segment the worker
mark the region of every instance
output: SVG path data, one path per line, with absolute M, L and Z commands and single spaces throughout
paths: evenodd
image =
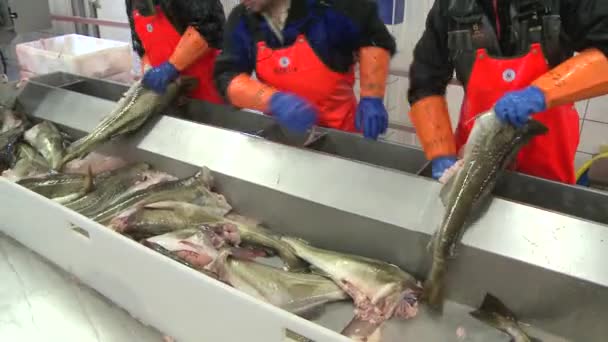
M 579 141 L 579 117 L 572 102 L 606 94 L 608 90 L 608 0 L 436 0 L 427 18 L 426 29 L 416 46 L 410 72 L 411 81 L 408 95 L 411 106 L 410 116 L 428 159 L 432 161 L 432 176 L 437 179 L 455 163 L 458 151 L 466 143 L 477 115 L 494 108 L 499 119 L 520 127 L 534 114 L 535 119 L 545 124 L 550 129 L 547 134 L 535 138 L 521 150 L 514 164 L 515 170 L 531 175 L 571 184 L 575 182 L 574 159 Z M 455 135 L 452 130 L 445 97 L 446 88 L 455 70 L 457 79 L 464 85 L 465 95 Z
M 351 132 L 362 131 L 367 138 L 376 139 L 387 130 L 388 115 L 383 102 L 390 59 L 396 48 L 394 40 L 379 17 L 375 0 L 243 0 L 231 13 L 227 22 L 222 52 L 218 58 L 215 69 L 216 82 L 221 93 L 235 106 L 257 110 L 274 116 L 279 124 L 294 132 L 305 132 L 315 124 Z M 358 106 L 354 90 L 355 79 L 354 66 L 358 57 L 360 68 L 360 102 Z M 257 80 L 251 77 L 254 70 Z
M 225 103 L 213 83 L 213 67 L 219 51 L 225 22 L 223 7 L 219 0 L 126 0 L 126 7 L 132 32 L 133 47 L 142 59 L 145 70 L 142 81 L 144 86 L 162 94 L 166 89 L 169 83 L 175 80 L 181 75 L 195 77 L 198 81 L 198 86 L 190 93 L 190 97 L 214 103 Z

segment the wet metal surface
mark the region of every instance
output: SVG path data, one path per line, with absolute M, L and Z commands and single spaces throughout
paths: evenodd
M 163 336 L 155 329 L 145 326 L 93 290 L 80 283 L 73 277 L 5 235 L 0 234 L 0 341 L 37 342 L 41 341 L 116 342 L 158 342 L 163 341 Z

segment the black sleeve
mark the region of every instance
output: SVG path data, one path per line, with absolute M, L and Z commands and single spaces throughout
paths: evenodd
M 178 1 L 172 1 L 169 3 L 172 7 L 172 11 L 180 25 L 183 25 L 182 32 L 189 26 L 194 27 L 205 39 L 209 45 L 214 48 L 220 48 L 222 39 L 223 31 L 225 23 L 225 16 L 222 4 L 219 0 L 182 0 Z
M 410 68 L 410 87 L 408 91 L 408 99 L 411 105 L 421 99 L 429 96 L 438 95 L 445 95 L 448 83 L 453 77 L 454 66 L 450 60 L 447 42 L 448 23 L 448 19 L 442 15 L 439 6 L 440 1 L 436 1 L 429 13 L 427 18 L 425 31 L 414 49 L 414 56 L 412 64 Z
M 227 89 L 233 78 L 242 73 L 251 74 L 255 67 L 255 54 L 253 40 L 251 31 L 247 22 L 247 12 L 243 5 L 239 5 L 233 9 L 228 18 L 223 39 L 222 50 L 216 61 L 214 71 L 214 77 L 216 85 L 220 93 L 225 97 Z
M 579 52 L 588 48 L 596 48 L 604 52 L 608 56 L 608 0 L 567 0 L 562 2 L 561 14 L 564 32 L 566 33 L 568 40 L 574 50 Z
M 390 33 L 378 14 L 378 7 L 375 0 L 335 0 L 334 5 L 335 9 L 343 13 L 348 17 L 352 19 L 355 24 L 360 30 L 359 47 L 375 46 L 383 48 L 389 51 L 393 56 L 396 51 L 396 45 L 394 37 Z
M 132 0 L 125 0 L 127 15 L 131 31 L 132 40 L 132 44 L 134 51 L 138 54 L 140 58 L 146 53 L 141 42 L 135 30 L 133 15 Z

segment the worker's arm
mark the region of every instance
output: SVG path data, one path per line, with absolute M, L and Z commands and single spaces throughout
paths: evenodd
M 163 8 L 171 22 L 182 35 L 180 40 L 169 60 L 147 71 L 144 76 L 142 81 L 145 86 L 160 93 L 165 91 L 169 83 L 177 78 L 179 74 L 191 66 L 209 51 L 211 47 L 218 47 L 221 39 L 225 19 L 221 3 L 217 0 L 196 1 L 192 0 L 173 1 Z
M 317 121 L 317 111 L 304 100 L 293 94 L 278 91 L 272 87 L 250 77 L 256 65 L 256 53 L 247 12 L 242 4 L 233 10 L 228 19 L 224 35 L 222 51 L 216 62 L 214 76 L 216 84 L 221 94 L 233 105 L 237 107 L 257 110 L 274 116 L 280 124 L 292 131 L 303 132 L 310 128 Z
M 391 56 L 396 52 L 396 42 L 378 15 L 378 8 L 375 1 L 363 0 L 340 0 L 334 2 L 334 10 L 347 19 L 340 21 L 342 27 L 338 28 L 341 32 L 342 41 L 353 40 L 349 43 L 352 47 L 350 53 L 355 52 L 359 55 L 360 81 L 360 101 L 356 115 L 356 126 L 358 130 L 362 131 L 365 137 L 372 139 L 377 139 L 379 135 L 386 132 L 388 125 L 388 114 L 383 103 Z
M 450 167 L 455 163 L 457 151 L 445 96 L 447 86 L 453 75 L 454 67 L 450 60 L 447 42 L 447 23 L 448 19 L 442 16 L 439 6 L 440 1 L 436 1 L 429 13 L 427 18 L 425 31 L 415 47 L 413 63 L 410 68 L 410 87 L 408 91 L 408 99 L 411 106 L 410 117 L 427 158 L 433 162 L 433 177 L 437 179 Z
M 571 45 L 566 47 L 580 53 L 572 57 L 543 75 L 533 82 L 531 86 L 520 91 L 512 92 L 507 94 L 497 102 L 495 108 L 497 116 L 503 120 L 517 126 L 522 125 L 529 120 L 530 115 L 561 105 L 587 99 L 608 93 L 608 2 L 601 0 L 571 0 L 562 2 L 561 13 L 565 37 L 564 42 Z

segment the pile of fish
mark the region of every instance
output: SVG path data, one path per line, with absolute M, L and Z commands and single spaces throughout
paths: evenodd
M 88 135 L 70 144 L 70 138 L 49 122 L 41 122 L 31 127 L 12 111 L 3 112 L 0 145 L 3 176 L 30 190 L 55 201 L 103 225 L 175 260 L 232 286 L 250 295 L 296 314 L 307 316 L 317 312 L 324 304 L 352 299 L 355 307 L 354 318 L 344 331 L 347 336 L 364 340 L 386 321 L 393 317 L 410 318 L 416 315 L 418 298 L 422 291 L 420 284 L 412 276 L 395 266 L 382 261 L 319 249 L 302 240 L 277 234 L 254 220 L 235 214 L 225 197 L 213 191 L 213 178 L 210 170 L 203 168 L 190 177 L 180 179 L 154 169 L 148 163 L 129 163 L 119 158 L 102 155 L 93 151 L 110 139 L 136 130 L 155 113 L 161 110 L 189 87 L 189 81 L 179 80 L 170 86 L 167 94 L 159 95 L 135 84 L 107 117 Z M 261 259 L 280 261 L 281 266 L 270 266 Z
M 31 126 L 25 117 L 7 109 L 2 110 L 0 136 L 0 170 L 4 176 L 23 186 L 181 263 L 230 285 L 254 297 L 299 315 L 308 316 L 330 302 L 352 300 L 355 308 L 353 320 L 343 329 L 342 334 L 364 342 L 385 322 L 394 317 L 408 319 L 416 316 L 419 300 L 423 299 L 433 308 L 441 311 L 444 299 L 448 261 L 455 256 L 455 249 L 473 212 L 480 207 L 492 189 L 501 171 L 508 166 L 520 149 L 533 137 L 546 132 L 548 128 L 532 119 L 522 129 L 501 123 L 491 111 L 479 117 L 464 151 L 464 157 L 450 173 L 451 177 L 441 193 L 447 212 L 429 247 L 432 252 L 432 267 L 423 286 L 412 276 L 397 266 L 378 260 L 318 248 L 299 238 L 279 235 L 254 220 L 235 214 L 225 197 L 215 192 L 212 173 L 205 167 L 189 177 L 181 179 L 154 169 L 147 163 L 129 163 L 122 159 L 95 153 L 95 149 L 110 139 L 138 130 L 152 115 L 159 112 L 191 86 L 191 81 L 179 79 L 162 95 L 144 89 L 138 82 L 128 91 L 115 110 L 88 135 L 70 144 L 70 138 L 48 121 Z M 473 312 L 473 316 L 511 334 L 518 341 L 530 341 L 508 309 L 494 297 L 489 296 L 480 310 Z M 261 259 L 270 257 L 283 262 L 281 267 L 270 266 Z

